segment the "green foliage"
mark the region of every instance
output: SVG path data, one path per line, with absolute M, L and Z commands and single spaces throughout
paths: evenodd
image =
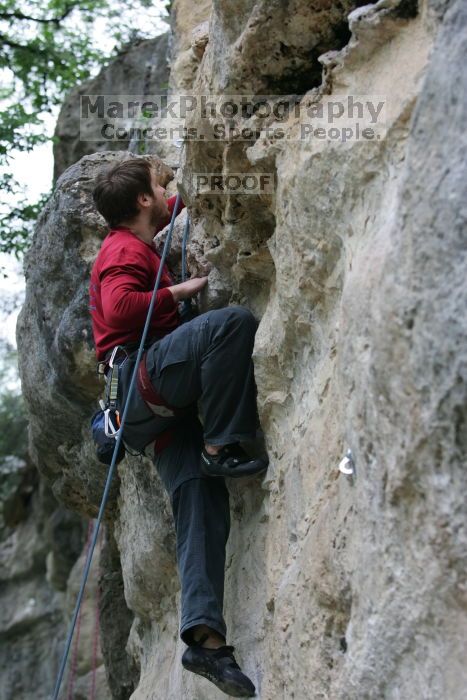
M 58 103 L 62 94 L 76 82 L 88 77 L 90 65 L 101 57 L 99 50 L 91 45 L 81 26 L 65 21 L 73 15 L 79 14 L 79 19 L 88 26 L 107 4 L 104 0 L 86 0 L 78 2 L 67 0 L 49 0 L 49 2 L 17 2 L 17 0 L 0 1 L 0 19 L 8 31 L 0 31 L 1 48 L 0 65 L 7 66 L 14 76 L 13 87 L 23 87 L 34 112 L 50 109 L 50 105 Z
M 30 242 L 33 224 L 44 202 L 26 202 L 20 183 L 14 180 L 9 171 L 13 151 L 30 151 L 39 144 L 51 139 L 44 126 L 44 115 L 62 102 L 65 94 L 74 86 L 87 78 L 121 49 L 122 45 L 149 34 L 136 31 L 132 26 L 131 17 L 155 7 L 153 0 L 138 0 L 132 4 L 130 13 L 124 18 L 125 2 L 101 0 L 0 0 L 0 73 L 2 80 L 0 91 L 0 190 L 6 195 L 0 203 L 0 251 L 13 253 L 19 257 Z M 104 22 L 109 36 L 114 40 L 115 47 L 112 51 L 104 50 L 93 34 L 93 26 L 98 19 Z M 149 31 L 152 25 L 148 22 Z
M 20 186 L 11 174 L 5 173 L 0 178 L 0 188 L 3 193 L 7 192 L 13 194 L 15 198 L 15 204 L 4 209 L 2 220 L 2 227 L 0 241 L 0 253 L 13 253 L 18 260 L 30 245 L 33 226 L 41 210 L 47 201 L 48 195 L 43 195 L 38 201 L 30 203 L 23 193 Z
M 0 434 L 0 460 L 6 456 L 13 455 L 26 460 L 28 450 L 27 421 L 26 413 L 22 394 L 11 391 L 4 391 L 0 396 L 0 423 L 2 427 Z
M 0 384 L 1 388 L 0 393 L 0 460 L 6 456 L 13 455 L 25 459 L 27 455 L 28 442 L 27 433 L 27 417 L 23 398 L 20 392 L 19 386 L 14 386 L 17 382 L 17 354 L 13 348 L 2 340 L 0 344 Z

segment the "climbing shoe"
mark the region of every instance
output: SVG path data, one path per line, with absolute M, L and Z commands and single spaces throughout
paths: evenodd
M 255 686 L 246 675 L 242 672 L 233 655 L 234 646 L 222 646 L 217 649 L 210 649 L 201 646 L 201 641 L 186 649 L 182 657 L 182 664 L 184 668 L 208 679 L 226 694 L 235 697 L 255 697 Z
M 216 476 L 241 477 L 253 475 L 261 472 L 267 469 L 268 463 L 266 460 L 259 458 L 252 458 L 242 449 L 238 443 L 233 443 L 224 446 L 216 455 L 211 455 L 203 448 L 201 456 L 201 471 L 208 476 Z

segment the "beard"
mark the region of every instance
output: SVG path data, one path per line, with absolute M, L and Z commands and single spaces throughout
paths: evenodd
M 167 208 L 165 204 L 162 207 L 162 204 L 155 201 L 152 206 L 150 210 L 150 225 L 155 228 L 166 223 L 168 216 Z

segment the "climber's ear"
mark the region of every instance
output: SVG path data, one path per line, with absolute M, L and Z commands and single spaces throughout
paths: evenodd
M 140 193 L 137 197 L 137 204 L 140 209 L 144 209 L 152 205 L 154 197 L 146 193 Z

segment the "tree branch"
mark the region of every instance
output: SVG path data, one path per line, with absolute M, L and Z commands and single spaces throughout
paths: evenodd
M 6 35 L 0 33 L 0 40 L 1 44 L 8 46 L 11 48 L 22 50 L 36 55 L 46 55 L 48 52 L 44 49 L 26 44 L 21 44 L 9 39 Z
M 33 17 L 25 14 L 20 11 L 10 12 L 0 12 L 0 20 L 5 20 L 16 19 L 24 21 L 32 21 L 37 23 L 50 24 L 50 23 L 57 24 L 61 22 L 71 13 L 78 3 L 70 3 L 59 17 L 49 18 L 43 18 Z

